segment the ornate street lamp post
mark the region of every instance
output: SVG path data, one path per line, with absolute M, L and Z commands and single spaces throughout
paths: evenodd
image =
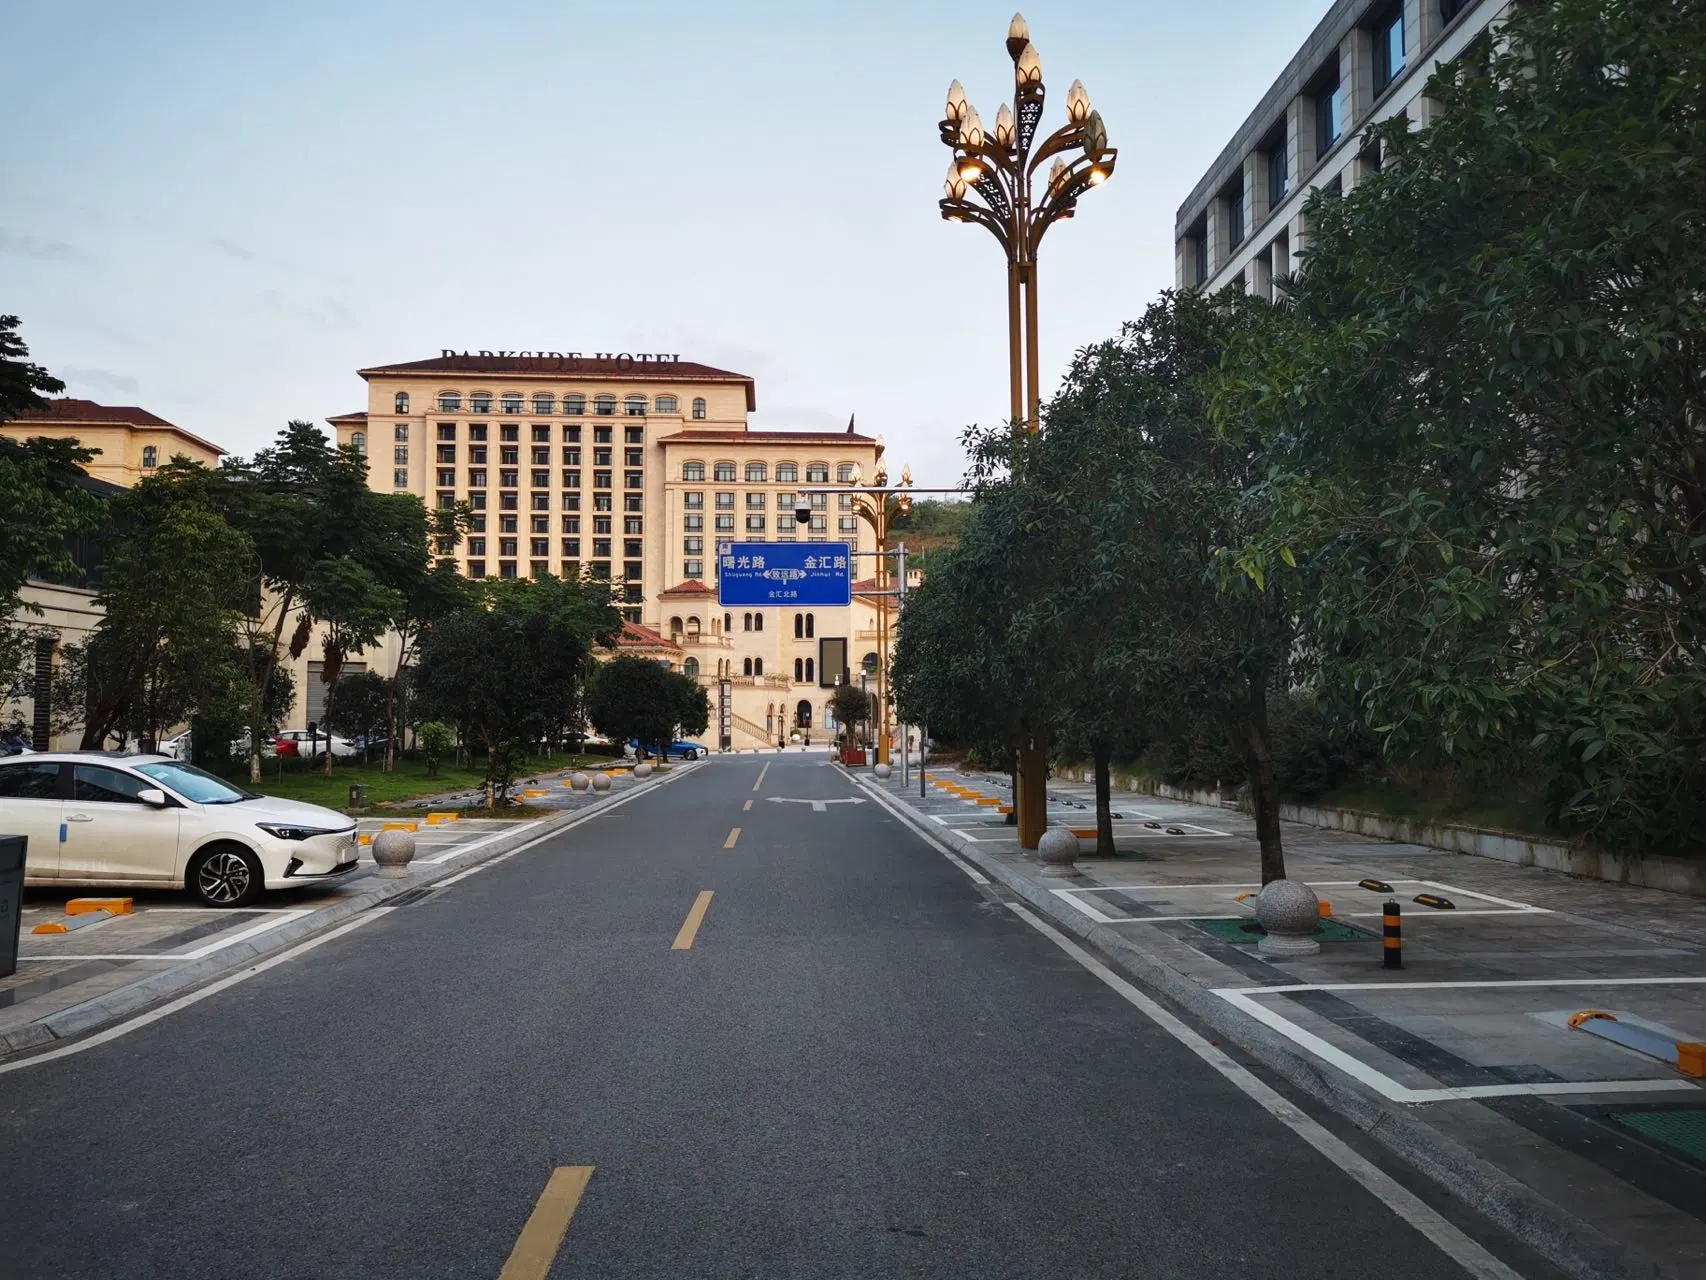
M 1001 245 L 1007 259 L 1011 424 L 1034 433 L 1040 429 L 1040 382 L 1038 344 L 1037 255 L 1044 234 L 1053 223 L 1074 216 L 1079 197 L 1111 176 L 1118 156 L 1080 81 L 1074 81 L 1066 96 L 1067 123 L 1037 142 L 1046 97 L 1041 64 L 1023 16 L 1015 13 L 1005 43 L 1016 73 L 1014 106 L 1000 105 L 992 131 L 986 129 L 957 79 L 951 83 L 939 133 L 953 154 L 940 207 L 944 220 L 981 224 Z M 1021 736 L 1015 803 L 1019 844 L 1035 850 L 1046 826 L 1046 741 L 1038 729 Z M 1046 178 L 1038 182 L 1038 169 L 1052 159 Z
M 878 650 L 876 706 L 873 718 L 877 726 L 877 763 L 890 764 L 888 671 L 891 628 L 890 600 L 894 594 L 887 545 L 890 525 L 893 519 L 910 513 L 912 506 L 910 468 L 903 466 L 899 486 L 890 489 L 887 465 L 882 456 L 884 443 L 879 437 L 875 472 L 869 485 L 864 484 L 861 469 L 855 464 L 852 475 L 854 509 L 872 528 L 876 543 L 876 595 Z

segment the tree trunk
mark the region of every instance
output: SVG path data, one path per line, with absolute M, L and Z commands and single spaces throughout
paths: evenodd
M 1048 749 L 1048 737 L 1046 729 L 1035 727 L 1022 730 L 1018 764 L 1018 841 L 1021 848 L 1035 851 L 1047 827 L 1046 796 Z
M 287 590 L 280 600 L 278 619 L 273 629 L 272 641 L 258 673 L 259 677 L 251 691 L 249 724 L 250 742 L 250 781 L 257 783 L 261 781 L 262 760 L 261 721 L 264 715 L 267 692 L 276 666 L 278 649 L 291 604 L 292 592 Z M 263 600 L 265 587 L 264 580 L 260 586 Z M 252 662 L 253 651 L 251 647 L 250 658 Z
M 1241 728 L 1241 735 L 1234 735 L 1234 745 L 1241 748 L 1245 757 L 1251 790 L 1252 807 L 1255 818 L 1260 851 L 1262 884 L 1286 877 L 1279 814 L 1279 800 L 1273 762 L 1266 698 L 1266 674 L 1249 678 L 1246 722 Z
M 1095 743 L 1092 748 L 1096 804 L 1096 857 L 1101 858 L 1112 858 L 1116 856 L 1112 826 L 1111 803 L 1111 747 L 1104 743 Z

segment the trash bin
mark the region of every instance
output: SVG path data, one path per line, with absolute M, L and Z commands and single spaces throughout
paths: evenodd
M 875 766 L 876 760 L 876 749 L 874 746 L 865 748 L 865 763 L 867 767 Z
M 0 836 L 0 977 L 11 976 L 16 970 L 21 924 L 21 904 L 27 841 L 24 836 Z

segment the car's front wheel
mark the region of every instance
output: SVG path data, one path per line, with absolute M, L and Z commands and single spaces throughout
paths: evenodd
M 249 851 L 233 844 L 217 844 L 201 851 L 192 859 L 186 877 L 187 889 L 206 905 L 221 908 L 246 907 L 259 898 L 264 888 L 264 872 L 257 858 Z

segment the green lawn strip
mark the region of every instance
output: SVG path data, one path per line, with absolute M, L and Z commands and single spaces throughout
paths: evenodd
M 1448 791 L 1386 779 L 1359 781 L 1342 786 L 1309 803 L 1320 806 L 1356 810 L 1419 823 L 1448 823 L 1505 832 L 1553 842 L 1568 839 L 1547 826 L 1542 800 L 1515 790 L 1453 788 Z
M 335 762 L 329 779 L 317 767 L 311 770 L 302 763 L 286 764 L 281 775 L 277 761 L 264 762 L 262 781 L 254 784 L 239 778 L 238 784 L 263 794 L 311 803 L 342 811 L 349 808 L 349 787 L 365 784 L 369 809 L 387 804 L 479 788 L 484 782 L 483 768 L 463 768 L 448 761 L 442 762 L 436 776 L 429 776 L 424 762 L 402 759 L 394 772 L 386 773 L 380 764 Z M 613 761 L 604 757 L 560 755 L 530 759 L 516 777 L 523 781 L 532 775 L 574 768 L 594 769 L 612 766 Z

